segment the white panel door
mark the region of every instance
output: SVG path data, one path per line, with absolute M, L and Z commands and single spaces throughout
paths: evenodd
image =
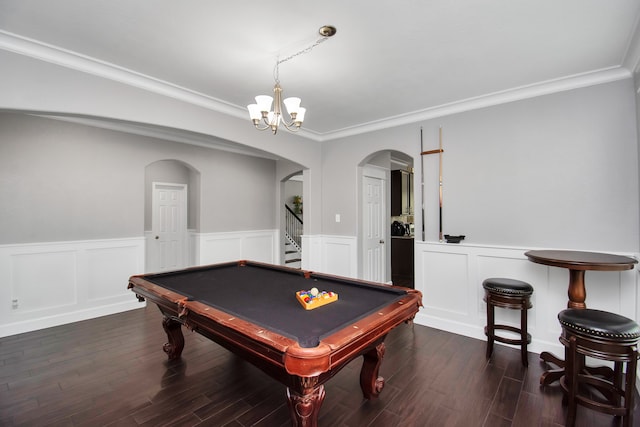
M 154 247 L 152 261 L 154 265 L 153 271 L 165 271 L 185 267 L 186 254 L 185 254 L 187 230 L 186 185 L 153 183 L 153 211 L 152 226 L 154 238 L 151 243 Z
M 386 248 L 385 244 L 384 211 L 385 213 L 384 195 L 385 181 L 382 179 L 368 176 L 364 176 L 363 179 L 363 230 L 364 234 L 363 239 L 363 279 L 380 282 L 385 282 Z

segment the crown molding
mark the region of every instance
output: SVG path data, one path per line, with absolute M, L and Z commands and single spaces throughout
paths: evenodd
M 0 30 L 0 49 L 93 75 L 122 83 L 134 87 L 202 107 L 227 115 L 242 119 L 247 119 L 246 108 L 232 104 L 222 100 L 158 79 L 103 61 L 36 40 Z M 321 134 L 307 129 L 302 129 L 296 133 L 302 137 L 317 141 L 321 141 Z
M 337 139 L 380 130 L 387 128 L 405 125 L 450 115 L 536 97 L 625 79 L 631 77 L 630 71 L 621 67 L 613 67 L 606 69 L 567 77 L 515 88 L 441 105 L 413 112 L 366 123 L 328 133 L 322 135 L 322 141 Z
M 138 88 L 163 95 L 229 115 L 245 118 L 247 112 L 237 106 L 216 98 L 155 78 L 100 60 L 38 41 L 0 30 L 0 49 L 26 56 L 43 61 L 126 84 Z
M 631 77 L 631 71 L 623 65 L 519 87 L 463 100 L 432 107 L 324 133 L 302 128 L 297 134 L 302 137 L 319 142 L 333 140 L 393 127 L 419 122 L 449 115 L 564 91 L 606 83 Z M 8 51 L 122 83 L 241 119 L 246 119 L 246 109 L 213 97 L 109 63 L 38 41 L 0 30 L 0 49 Z M 625 62 L 633 61 L 634 70 L 638 65 L 637 57 L 640 57 L 640 43 L 631 43 L 627 51 Z

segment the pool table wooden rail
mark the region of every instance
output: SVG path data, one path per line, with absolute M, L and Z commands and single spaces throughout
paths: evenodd
M 145 281 L 137 276 L 130 278 L 129 287 L 140 299 L 145 299 L 156 304 L 165 316 L 192 331 L 197 332 L 228 348 L 228 341 L 232 341 L 234 347 L 240 347 L 244 358 L 247 352 L 254 353 L 260 360 L 278 364 L 290 374 L 301 376 L 315 376 L 351 361 L 355 353 L 361 354 L 379 338 L 384 336 L 398 324 L 411 321 L 417 312 L 421 299 L 419 291 L 412 290 L 408 295 L 390 306 L 382 309 L 321 340 L 319 346 L 311 348 L 300 347 L 296 341 L 197 301 L 189 301 L 185 296 Z M 163 347 L 170 359 L 179 358 L 183 347 L 178 348 L 172 337 L 181 330 L 176 331 L 168 332 L 169 342 Z M 178 327 L 165 320 L 165 330 Z M 183 343 L 182 337 L 178 342 Z
M 144 280 L 144 275 L 130 277 L 128 286 L 139 299 L 155 303 L 164 315 L 163 324 L 168 340 L 163 349 L 171 360 L 179 358 L 184 348 L 184 337 L 181 330 L 181 325 L 208 338 L 240 356 L 286 386 L 293 425 L 316 425 L 320 406 L 324 397 L 324 383 L 357 357 L 365 356 L 360 375 L 361 388 L 365 398 L 376 398 L 384 386 L 384 381 L 378 374 L 385 350 L 384 339 L 389 331 L 402 323 L 412 321 L 421 306 L 421 292 L 406 288 L 407 294 L 395 302 L 321 339 L 318 347 L 302 348 L 297 341 L 198 301 L 191 301 L 185 296 Z M 315 275 L 319 277 L 336 278 L 336 276 Z M 305 277 L 309 277 L 310 272 L 305 272 Z

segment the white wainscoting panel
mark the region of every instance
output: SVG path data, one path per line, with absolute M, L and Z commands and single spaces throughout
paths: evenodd
M 302 269 L 323 273 L 355 278 L 357 277 L 357 236 L 318 235 L 302 235 Z
M 195 241 L 195 248 L 194 253 L 196 254 L 195 265 L 202 265 L 219 263 L 245 259 L 261 262 L 277 264 L 278 262 L 279 247 L 278 230 L 257 230 L 255 231 L 247 231 L 212 233 L 193 233 L 192 237 Z
M 136 308 L 141 306 L 133 294 L 127 290 L 128 279 L 131 275 L 144 273 L 144 237 L 135 238 L 6 245 L 0 245 L 0 336 L 6 336 L 110 314 Z
M 62 251 L 56 252 L 21 253 L 12 255 L 10 259 L 11 307 L 13 313 L 23 315 L 45 311 L 61 309 L 67 306 L 73 306 L 77 304 L 78 297 L 77 286 L 77 255 L 75 251 Z
M 424 299 L 423 303 L 426 310 L 448 317 L 462 319 L 468 317 L 470 313 L 469 300 L 473 295 L 469 295 L 469 290 L 467 286 L 469 271 L 469 258 L 467 254 L 455 253 L 421 252 L 421 273 L 423 287 L 422 292 L 429 297 Z
M 350 236 L 328 236 L 323 236 L 323 245 L 322 268 L 321 272 L 328 274 L 357 278 L 357 238 Z
M 322 271 L 323 266 L 322 262 L 323 250 L 323 239 L 321 235 L 301 235 L 302 251 L 302 257 L 301 268 L 305 270 L 316 271 Z
M 551 351 L 560 355 L 564 352 L 558 340 L 560 329 L 556 313 L 566 308 L 569 274 L 567 269 L 540 265 L 529 261 L 523 253 L 532 249 L 567 249 L 563 248 L 523 248 L 480 246 L 475 245 L 415 242 L 415 287 L 423 293 L 424 307 L 416 317 L 416 323 L 479 339 L 486 340 L 483 330 L 486 323 L 486 306 L 483 300 L 482 280 L 491 277 L 509 277 L 530 283 L 534 288 L 532 299 L 533 307 L 529 312 L 528 329 L 532 336 L 532 343 L 528 349 L 533 352 Z M 638 268 L 621 272 L 586 271 L 587 307 L 611 311 L 638 320 Z M 520 324 L 517 310 L 496 309 L 497 322 L 516 325 Z M 639 253 L 618 253 L 624 255 L 639 258 Z
M 277 232 L 272 232 L 270 233 L 262 233 L 258 235 L 252 235 L 246 236 L 243 240 L 243 250 L 244 258 L 267 263 L 277 263 L 276 254 L 280 253 L 277 250 L 278 245 Z
M 128 282 L 122 283 L 122 272 L 139 272 L 140 270 L 138 255 L 139 247 L 135 246 L 129 246 L 127 247 L 111 247 L 88 249 L 86 251 L 86 270 L 87 283 L 86 281 L 87 300 L 96 303 L 109 303 L 124 296 L 128 297 L 131 293 L 127 288 Z

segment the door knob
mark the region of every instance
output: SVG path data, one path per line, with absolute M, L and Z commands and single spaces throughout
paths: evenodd
M 385 243 L 383 239 L 382 238 L 379 242 L 380 244 L 384 244 Z
M 158 240 L 159 238 L 159 236 L 155 236 L 155 239 Z

